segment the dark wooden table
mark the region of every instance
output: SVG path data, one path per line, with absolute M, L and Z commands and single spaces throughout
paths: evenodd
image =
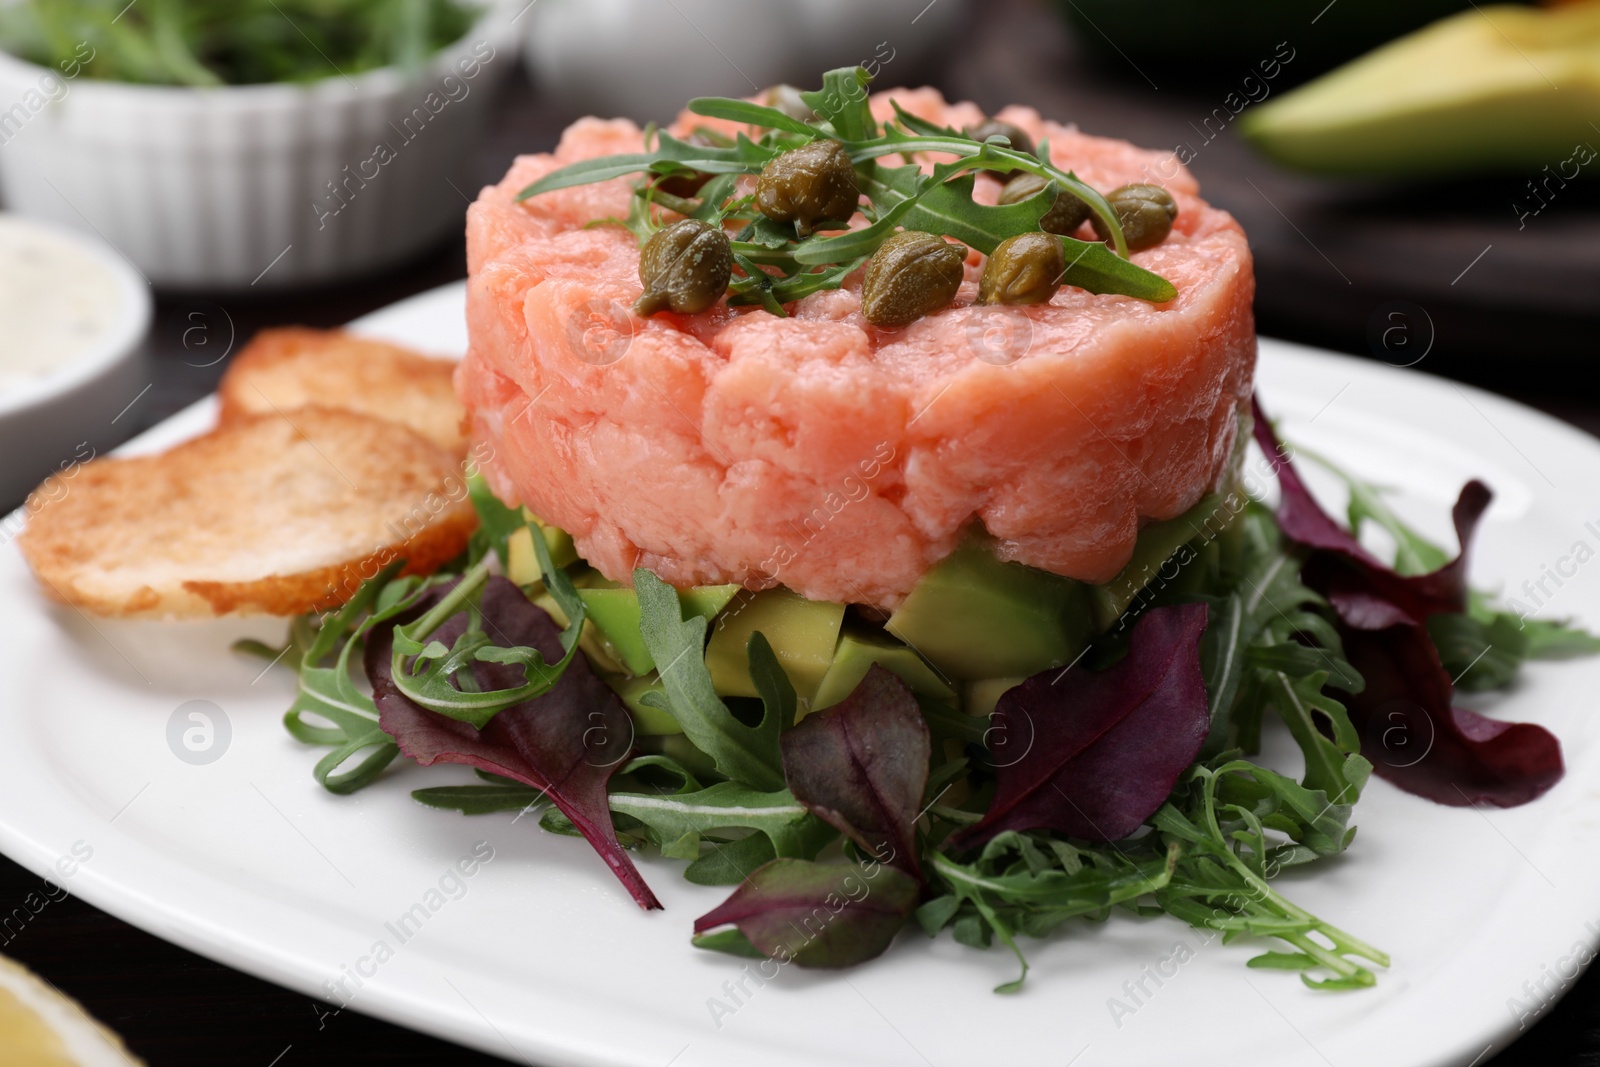
M 1260 281 L 1258 311 L 1262 332 L 1355 353 L 1369 353 L 1368 322 L 1391 300 L 1422 307 L 1432 324 L 1433 348 L 1419 369 L 1485 383 L 1594 432 L 1600 432 L 1600 399 L 1590 379 L 1564 368 L 1591 352 L 1600 303 L 1600 197 L 1581 189 L 1522 231 L 1507 206 L 1515 180 L 1450 185 L 1416 212 L 1416 191 L 1333 186 L 1276 172 L 1250 154 L 1228 128 L 1196 150 L 1192 165 L 1210 199 L 1238 215 L 1251 235 Z M 186 952 L 69 897 L 52 903 L 0 940 L 0 950 L 32 967 L 118 1031 L 154 1067 L 201 1065 L 417 1064 L 453 1065 L 496 1061 L 349 1011 L 328 1017 L 314 1001 Z M 1021 99 L 1090 130 L 1163 147 L 1195 141 L 1218 92 L 1150 82 L 1136 71 L 1091 65 L 1049 10 L 1024 0 L 984 3 L 959 51 L 938 59 L 922 74 L 951 93 L 992 108 Z M 347 286 L 247 298 L 203 293 L 161 295 L 149 348 L 156 384 L 131 413 L 129 431 L 153 425 L 213 389 L 224 367 L 216 347 L 276 323 L 331 326 L 465 274 L 458 239 L 391 273 Z M 1506 1067 L 1600 1065 L 1600 972 L 1591 972 L 1513 1047 L 1493 1059 Z M 473 187 L 498 179 L 515 152 L 547 149 L 570 117 L 541 101 L 518 75 L 507 88 L 473 166 Z M 0 857 L 0 912 L 8 913 L 42 883 Z M 920 72 L 895 72 L 897 82 Z

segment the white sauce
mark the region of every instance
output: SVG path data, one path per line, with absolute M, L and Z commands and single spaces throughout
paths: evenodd
M 9 215 L 0 215 L 0 395 L 46 376 L 93 351 L 127 313 L 118 278 L 102 261 L 50 230 Z

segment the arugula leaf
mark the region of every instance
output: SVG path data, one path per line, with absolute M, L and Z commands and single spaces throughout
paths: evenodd
M 693 885 L 734 885 L 745 881 L 759 868 L 778 856 L 770 838 L 759 832 L 736 840 L 718 844 L 705 852 L 685 869 L 683 877 Z M 753 954 L 760 955 L 752 948 Z
M 650 794 L 614 791 L 610 796 L 611 810 L 631 816 L 650 829 L 654 842 L 665 849 L 689 837 L 694 847 L 683 859 L 699 857 L 699 839 L 720 831 L 748 829 L 760 832 L 770 840 L 776 856 L 810 857 L 819 846 L 817 821 L 787 789 L 764 793 L 735 782 L 721 782 L 700 791 L 674 794 Z
M 829 124 L 841 140 L 858 141 L 877 137 L 879 133 L 878 125 L 871 113 L 868 88 L 872 78 L 863 66 L 831 70 L 824 73 L 822 90 L 801 92 L 800 97 L 820 118 Z
M 1503 688 L 1514 680 L 1528 654 L 1530 641 L 1515 615 L 1497 612 L 1486 622 L 1467 613 L 1441 613 L 1428 618 L 1426 627 L 1443 664 L 1457 689 L 1479 691 Z
M 1215 768 L 1198 765 L 1191 771 L 1190 786 L 1161 808 L 1151 821 L 1166 842 L 1183 848 L 1183 856 L 1169 883 L 1154 894 L 1160 908 L 1198 928 L 1223 932 L 1225 938 L 1247 934 L 1274 937 L 1286 942 L 1303 961 L 1303 969 L 1321 968 L 1332 976 L 1318 979 L 1302 972 L 1302 981 L 1313 988 L 1342 989 L 1372 986 L 1375 977 L 1358 959 L 1388 967 L 1388 955 L 1296 906 L 1268 885 L 1268 880 L 1282 865 L 1283 852 L 1271 845 L 1266 831 L 1279 814 L 1310 840 L 1333 852 L 1349 841 L 1349 831 L 1341 830 L 1349 809 L 1335 806 L 1309 817 L 1320 798 L 1297 789 L 1291 780 L 1235 759 Z M 1254 783 L 1256 804 L 1239 803 L 1238 785 L 1227 780 L 1240 775 Z M 1276 959 L 1255 965 L 1283 962 Z
M 665 696 L 651 692 L 642 698 L 645 704 L 665 711 L 679 722 L 690 742 L 712 759 L 720 773 L 760 791 L 773 792 L 784 788 L 778 744 L 781 719 L 769 713 L 754 728 L 739 721 L 717 695 L 703 659 L 708 622 L 699 616 L 684 620 L 676 591 L 647 570 L 639 569 L 633 575 L 641 610 L 641 634 L 658 669 Z
M 751 633 L 746 646 L 750 676 L 764 707 L 765 717 L 777 722 L 780 735 L 793 726 L 798 709 L 798 698 L 793 686 L 765 635 L 758 630 Z
M 390 669 L 394 686 L 409 700 L 429 710 L 481 728 L 503 710 L 546 693 L 557 683 L 574 660 L 587 612 L 564 570 L 554 566 L 544 534 L 535 522 L 528 525 L 545 586 L 570 621 L 560 640 L 565 654 L 552 664 L 538 648 L 496 643 L 495 636 L 483 630 L 481 613 L 470 599 L 485 584 L 505 581 L 490 575 L 487 559 L 474 566 L 420 620 L 396 628 L 392 638 L 393 660 Z M 468 669 L 477 663 L 520 667 L 522 682 L 487 691 L 472 682 Z M 450 645 L 425 639 L 458 614 L 467 621 Z
M 1165 279 L 1115 254 L 1102 243 L 1081 241 L 1068 237 L 1059 237 L 1065 248 L 1067 266 L 1062 276 L 1063 284 L 1074 286 L 1095 294 L 1111 294 L 1128 296 L 1154 303 L 1164 303 L 1177 298 L 1177 289 Z
M 1325 690 L 1332 684 L 1347 693 L 1360 693 L 1364 681 L 1345 658 L 1339 636 L 1326 616 L 1326 601 L 1300 581 L 1306 553 L 1284 539 L 1267 507 L 1253 502 L 1247 505 L 1225 534 L 1236 548 L 1237 563 L 1216 584 L 1219 593 L 1201 598 L 1208 606 L 1212 617 L 1202 648 L 1202 668 L 1207 681 L 1211 728 L 1203 752 L 1208 758 L 1230 748 L 1258 749 L 1261 719 L 1268 710 L 1282 717 L 1301 749 L 1306 763 L 1306 785 L 1352 804 L 1359 794 L 1359 768 L 1349 760 L 1361 742 L 1344 705 Z
M 964 136 L 961 132 L 951 127 L 939 125 L 923 119 L 907 111 L 895 100 L 890 100 L 898 122 L 912 132 L 923 136 L 956 138 Z
M 577 162 L 551 172 L 527 186 L 519 193 L 517 199 L 522 200 L 556 190 L 605 181 L 649 170 L 661 156 L 653 152 L 603 156 Z
M 352 655 L 362 648 L 367 631 L 408 609 L 424 585 L 417 579 L 394 580 L 404 561 L 395 561 L 362 585 L 353 598 L 312 632 L 307 616 L 295 621 L 292 643 L 297 650 L 297 697 L 282 719 L 287 732 L 304 743 L 332 746 L 332 750 L 317 762 L 312 773 L 318 783 L 334 794 L 349 794 L 371 783 L 400 752 L 395 742 L 380 726 L 378 713 L 370 697 L 356 687 L 352 673 Z M 330 725 L 321 727 L 305 720 L 309 713 Z M 325 662 L 337 647 L 338 652 L 331 666 Z
M 472 815 L 521 810 L 541 802 L 544 798 L 543 791 L 515 782 L 503 784 L 442 786 L 413 790 L 411 794 L 413 799 L 429 807 L 457 811 L 463 814 Z
M 831 236 L 812 236 L 795 245 L 792 254 L 793 260 L 801 265 L 818 266 L 870 255 L 895 233 L 901 222 L 916 206 L 917 201 L 914 197 L 896 204 L 869 226 Z
M 1600 654 L 1600 637 L 1567 622 L 1551 620 L 1524 619 L 1522 623 L 1528 640 L 1526 655 L 1531 659 L 1563 659 Z
M 1072 917 L 1103 918 L 1112 906 L 1159 891 L 1171 878 L 1180 851 L 1177 845 L 1137 862 L 1120 852 L 1084 853 L 1064 843 L 1009 831 L 993 838 L 974 862 L 963 866 L 940 851 L 931 855 L 934 884 L 945 891 L 920 907 L 917 918 L 930 937 L 946 926 L 953 926 L 958 940 L 975 947 L 987 947 L 989 934 L 998 938 L 1017 958 L 1022 970 L 1016 979 L 996 987 L 996 994 L 1019 991 L 1029 970 L 1027 960 L 1016 940 L 1018 932 L 1040 937 Z M 1094 858 L 1088 865 L 1081 861 L 1085 854 Z
M 774 129 L 790 131 L 811 137 L 815 136 L 817 129 L 774 108 L 739 99 L 716 97 L 697 97 L 688 102 L 687 109 L 695 114 Z
M 1050 184 L 1033 196 L 1011 205 L 991 206 L 978 204 L 972 197 L 976 176 L 970 173 L 929 187 L 925 193 L 916 197 L 914 206 L 903 218 L 904 228 L 931 232 L 954 238 L 989 256 L 1004 239 L 1039 229 L 1039 221 L 1053 206 L 1057 192 Z
M 1343 704 L 1324 694 L 1323 688 L 1328 678 L 1327 671 L 1317 671 L 1295 678 L 1281 671 L 1267 671 L 1262 683 L 1267 692 L 1266 699 L 1282 718 L 1305 758 L 1306 767 L 1303 783 L 1306 788 L 1321 791 L 1341 802 L 1352 803 L 1358 798 L 1360 783 L 1346 773 L 1348 767 L 1364 780 L 1365 775 L 1359 773 L 1360 764 L 1350 764 L 1352 759 L 1366 763 L 1359 755 L 1360 739 Z M 1325 727 L 1335 734 L 1331 738 L 1322 732 Z
M 485 551 L 492 549 L 503 565 L 508 558 L 507 540 L 518 530 L 529 524 L 520 508 L 510 508 L 499 500 L 481 474 L 474 472 L 468 480 L 469 497 L 478 516 L 479 526 L 472 536 L 470 563 L 475 564 L 482 559 Z

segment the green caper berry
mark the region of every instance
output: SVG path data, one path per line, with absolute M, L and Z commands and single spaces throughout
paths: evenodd
M 1047 303 L 1061 287 L 1066 264 L 1063 246 L 1057 234 L 1035 231 L 1017 235 L 1002 241 L 989 258 L 980 281 L 979 302 L 984 304 L 1033 305 Z
M 987 141 L 990 137 L 1001 136 L 1006 137 L 1012 150 L 1032 156 L 1035 150 L 1031 137 L 1019 127 L 1011 123 L 996 119 L 986 119 L 985 121 L 963 131 L 967 137 L 982 142 Z M 1004 179 L 1022 173 L 1015 170 L 993 171 Z
M 801 90 L 790 84 L 780 84 L 770 87 L 763 95 L 765 105 L 803 122 L 812 123 L 818 121 L 818 117 L 812 107 L 801 97 Z
M 1062 189 L 1058 194 L 1054 203 L 1040 220 L 1040 229 L 1046 232 L 1068 236 L 1072 235 L 1092 213 L 1088 204 L 1074 194 Z M 998 199 L 999 205 L 1008 205 L 1020 202 L 1040 192 L 1049 183 L 1047 179 L 1028 172 L 1018 172 L 1003 187 Z
M 1035 150 L 1031 137 L 1023 130 L 1014 124 L 1000 120 L 990 118 L 974 127 L 969 127 L 964 131 L 969 138 L 982 142 L 996 136 L 1002 136 L 1008 139 L 1012 150 L 1032 156 Z
M 866 265 L 861 294 L 861 312 L 870 323 L 884 327 L 903 326 L 952 303 L 964 279 L 965 256 L 961 248 L 932 233 L 917 231 L 903 231 L 885 240 Z
M 712 178 L 711 174 L 698 171 L 692 171 L 658 178 L 655 182 L 655 188 L 671 195 L 687 199 L 696 196 L 700 190 Z M 714 143 L 710 138 L 699 132 L 694 132 L 682 139 L 687 144 L 703 147 L 713 147 Z
M 731 246 L 727 236 L 721 229 L 696 219 L 683 219 L 658 231 L 647 240 L 641 252 L 639 275 L 645 290 L 633 306 L 636 314 L 648 316 L 667 309 L 680 314 L 693 314 L 711 307 L 724 295 L 730 282 L 733 263 Z
M 1106 200 L 1116 214 L 1128 248 L 1135 251 L 1149 248 L 1159 244 L 1168 236 L 1178 212 L 1175 200 L 1165 188 L 1155 184 L 1136 183 L 1119 187 L 1106 195 Z M 1111 234 L 1099 217 L 1089 219 L 1097 236 L 1102 240 L 1110 240 Z
M 856 211 L 860 195 L 853 165 L 843 145 L 838 141 L 821 139 L 786 152 L 769 162 L 762 171 L 756 186 L 756 206 L 767 217 L 779 222 L 794 222 L 798 236 L 804 238 L 811 235 L 820 221 L 846 222 Z

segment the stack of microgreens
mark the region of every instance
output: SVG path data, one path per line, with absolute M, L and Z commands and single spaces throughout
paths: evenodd
M 547 545 L 546 528 L 474 489 L 482 526 L 468 555 L 433 578 L 397 578 L 398 563 L 369 582 L 340 612 L 295 621 L 288 652 L 254 646 L 298 671 L 300 688 L 285 724 L 297 739 L 331 747 L 315 776 L 329 791 L 349 793 L 373 781 L 401 752 L 418 762 L 472 765 L 485 781 L 415 790 L 423 804 L 471 814 L 543 808 L 540 825 L 552 832 L 584 836 L 642 907 L 660 907 L 629 852 L 646 848 L 686 863 L 685 878 L 699 885 L 736 885 L 733 895 L 695 923 L 695 944 L 809 966 L 845 966 L 878 956 L 908 924 L 985 948 L 998 940 L 1021 961 L 1019 935 L 1042 937 L 1067 920 L 1164 913 L 1229 941 L 1246 936 L 1275 939 L 1250 966 L 1298 971 L 1320 989 L 1369 986 L 1386 954 L 1289 902 L 1269 884 L 1285 868 L 1319 863 L 1350 845 L 1352 809 L 1375 766 L 1368 756 L 1383 757 L 1394 707 L 1428 717 L 1400 724 L 1407 735 L 1435 739 L 1419 758 L 1408 750 L 1377 759 L 1376 772 L 1401 788 L 1450 804 L 1519 804 L 1540 795 L 1562 775 L 1560 745 L 1532 724 L 1491 723 L 1452 705 L 1450 679 L 1458 674 L 1478 689 L 1509 682 L 1524 656 L 1592 653 L 1600 640 L 1550 623 L 1528 628 L 1521 642 L 1512 617 L 1489 609 L 1464 583 L 1465 549 L 1489 494 L 1477 482 L 1465 489 L 1455 513 L 1464 555 L 1453 560 L 1398 521 L 1371 487 L 1352 486 L 1348 529 L 1322 512 L 1258 413 L 1257 436 L 1278 474 L 1284 501 L 1276 511 L 1241 498 L 1226 529 L 1180 549 L 1180 578 L 1148 592 L 1079 662 L 1016 685 L 987 720 L 917 696 L 895 675 L 875 666 L 841 704 L 803 716 L 794 688 L 763 634 L 747 645 L 755 700 L 746 705 L 720 696 L 704 659 L 709 624 L 677 592 L 644 569 L 634 575 L 640 634 L 655 664 L 664 664 L 636 715 L 612 689 L 633 679 L 603 674 L 579 646 L 589 638 L 576 585 L 595 577 L 580 559 L 558 566 Z M 1304 756 L 1298 780 L 1250 760 L 1270 719 L 1279 720 Z M 527 531 L 536 554 L 539 578 L 521 588 L 500 575 L 510 539 Z M 1397 543 L 1397 570 L 1362 548 L 1351 531 L 1375 523 Z
M 868 106 L 868 73 L 861 67 L 828 72 L 822 89 L 798 94 L 814 114 L 809 122 L 777 108 L 732 98 L 697 98 L 687 105 L 694 114 L 743 123 L 763 131 L 756 140 L 743 133 L 732 139 L 705 128 L 686 141 L 654 128 L 646 133 L 647 152 L 598 157 L 555 170 L 521 191 L 522 199 L 564 188 L 642 173 L 626 217 L 596 222 L 625 225 L 646 243 L 664 227 L 663 211 L 718 231 L 736 226 L 729 249 L 738 274 L 713 279 L 716 298 L 725 287 L 731 305 L 759 304 L 775 315 L 785 315 L 784 305 L 819 291 L 837 288 L 899 231 L 913 231 L 953 239 L 989 256 L 1007 239 L 1036 232 L 1061 193 L 1070 193 L 1086 204 L 1114 247 L 1061 235 L 1060 284 L 1163 303 L 1177 296 L 1172 284 L 1126 259 L 1127 245 L 1116 213 L 1100 193 L 1051 163 L 1048 143 L 1038 144 L 1036 154 L 1015 150 L 1003 135 L 979 141 L 965 133 L 927 122 L 895 106 L 896 120 L 880 127 Z M 808 234 L 809 227 L 775 219 L 758 208 L 756 194 L 737 195 L 739 176 L 757 176 L 781 155 L 820 141 L 838 142 L 853 168 L 866 227 L 832 235 Z M 1031 174 L 1045 180 L 1038 193 L 1010 205 L 987 207 L 972 197 L 977 171 Z M 955 156 L 926 172 L 913 162 L 918 152 Z M 886 165 L 890 156 L 906 161 L 897 166 Z

